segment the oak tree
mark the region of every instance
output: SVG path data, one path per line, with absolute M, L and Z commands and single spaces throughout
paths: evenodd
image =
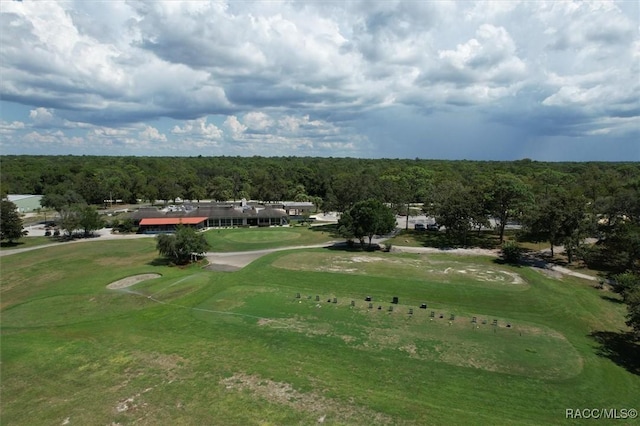
M 363 246 L 364 244 L 364 238 L 368 236 L 369 242 L 369 247 L 371 247 L 372 240 L 374 235 L 381 235 L 389 233 L 395 228 L 396 224 L 395 216 L 391 209 L 378 200 L 373 199 L 370 199 L 356 203 L 351 208 L 343 214 L 338 222 L 338 227 L 341 233 L 347 238 L 352 237 L 358 238 Z
M 178 225 L 174 234 L 159 234 L 156 238 L 156 247 L 160 254 L 168 258 L 177 264 L 185 264 L 203 255 L 210 247 L 204 235 L 198 232 L 192 227 L 182 225 Z
M 24 234 L 23 227 L 23 222 L 18 212 L 17 207 L 13 202 L 4 199 L 1 201 L 0 216 L 0 240 L 8 240 L 10 243 L 17 239 L 21 238 Z

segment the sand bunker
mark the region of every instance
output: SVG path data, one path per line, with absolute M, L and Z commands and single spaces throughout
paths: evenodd
M 108 289 L 115 290 L 129 287 L 134 285 L 140 282 L 161 277 L 163 275 L 152 273 L 148 274 L 143 274 L 132 276 L 113 282 L 107 286 Z

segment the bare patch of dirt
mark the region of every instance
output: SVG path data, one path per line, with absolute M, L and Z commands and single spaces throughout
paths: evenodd
M 161 277 L 163 275 L 152 273 L 148 274 L 143 274 L 127 277 L 123 279 L 110 283 L 107 287 L 108 289 L 115 290 L 129 287 L 141 282 L 144 281 Z
M 418 260 L 405 257 L 400 258 L 391 256 L 386 257 L 361 255 L 355 256 L 334 255 L 320 256 L 321 262 L 310 263 L 299 261 L 299 257 L 294 255 L 286 261 L 280 258 L 273 265 L 277 267 L 283 267 L 287 269 L 358 274 L 389 275 L 401 275 L 406 272 L 410 277 L 420 279 L 435 277 L 443 282 L 447 282 L 448 277 L 456 277 L 465 276 L 478 282 L 521 285 L 526 284 L 525 280 L 517 273 L 485 266 L 452 261 L 444 262 L 430 259 L 428 255 L 422 254 Z M 388 269 L 381 268 L 377 265 L 388 266 Z
M 525 284 L 524 280 L 517 273 L 501 270 L 497 270 L 485 268 L 471 268 L 473 267 L 459 268 L 448 267 L 441 273 L 446 274 L 456 274 L 467 275 L 478 281 L 487 282 L 502 282 L 510 284 Z M 439 271 L 431 269 L 430 273 L 438 273 Z
M 386 261 L 386 259 L 380 257 L 366 256 L 355 256 L 351 258 L 351 261 L 355 263 L 369 263 L 373 262 Z
M 412 356 L 416 356 L 417 352 L 417 348 L 415 344 L 413 343 L 411 343 L 404 346 L 401 346 L 399 349 L 403 351 L 407 352 Z
M 147 389 L 130 397 L 121 399 L 116 405 L 115 409 L 117 413 L 120 413 L 129 411 L 133 411 L 142 408 L 144 408 L 149 404 L 145 403 L 136 402 L 136 399 L 140 398 L 142 394 L 152 390 L 154 388 L 147 388 Z
M 177 355 L 173 354 L 151 353 L 136 353 L 137 358 L 141 359 L 145 363 L 157 368 L 164 370 L 173 370 L 179 368 L 184 365 L 187 361 L 186 359 Z
M 501 253 L 499 249 L 464 248 L 448 249 L 442 249 L 427 247 L 394 246 L 390 249 L 392 253 L 435 253 L 448 254 L 465 255 L 474 256 L 479 255 L 497 257 Z
M 517 273 L 502 271 L 503 273 L 512 277 L 513 279 L 512 284 L 523 284 L 524 282 L 523 280 Z
M 294 332 L 303 333 L 307 336 L 322 335 L 331 335 L 332 327 L 327 324 L 308 324 L 301 318 L 297 316 L 293 318 L 284 318 L 278 319 L 262 318 L 258 320 L 258 326 L 266 326 L 271 328 L 286 329 Z
M 350 273 L 357 272 L 358 270 L 354 268 L 333 267 L 329 266 L 331 267 L 320 267 L 316 269 L 317 271 L 324 272 L 333 272 L 346 273 Z
M 346 343 L 351 343 L 355 341 L 356 340 L 355 337 L 347 335 L 343 335 L 339 337 Z
M 351 424 L 398 424 L 398 422 L 389 416 L 372 410 L 368 408 L 328 398 L 314 392 L 303 393 L 296 390 L 289 384 L 261 378 L 255 375 L 249 375 L 242 373 L 237 373 L 231 377 L 219 381 L 227 390 L 248 391 L 254 395 L 273 403 L 287 406 L 297 410 L 309 413 L 317 417 L 317 422 L 322 423 L 326 421 Z

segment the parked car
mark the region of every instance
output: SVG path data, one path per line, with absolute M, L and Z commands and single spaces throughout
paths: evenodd
M 426 229 L 425 225 L 422 223 L 417 223 L 414 225 L 414 229 L 417 231 L 425 231 Z

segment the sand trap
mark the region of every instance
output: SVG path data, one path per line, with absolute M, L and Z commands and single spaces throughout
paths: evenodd
M 116 281 L 106 286 L 109 289 L 116 290 L 132 286 L 140 282 L 161 277 L 163 275 L 152 273 L 148 274 L 144 274 L 132 276 Z

